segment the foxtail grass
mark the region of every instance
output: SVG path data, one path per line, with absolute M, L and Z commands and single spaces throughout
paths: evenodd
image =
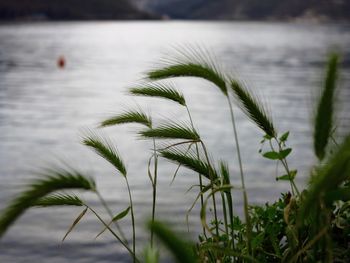
M 47 169 L 42 175 L 42 179 L 37 179 L 27 186 L 27 190 L 23 192 L 10 203 L 4 210 L 0 219 L 0 237 L 4 235 L 8 229 L 26 210 L 36 205 L 37 202 L 48 195 L 57 191 L 72 189 L 80 189 L 95 192 L 96 188 L 95 181 L 91 178 L 84 175 L 79 172 L 62 169 L 52 170 L 54 169 Z
M 130 207 L 131 212 L 132 230 L 132 235 L 133 257 L 133 261 L 136 262 L 136 232 L 135 223 L 134 208 L 132 198 L 131 191 L 127 175 L 127 171 L 124 163 L 119 155 L 116 148 L 106 139 L 101 138 L 96 135 L 92 134 L 92 135 L 86 137 L 83 141 L 85 145 L 91 148 L 99 155 L 106 160 L 116 168 L 118 172 L 122 175 L 125 180 L 129 197 Z
M 327 68 L 326 76 L 320 98 L 317 107 L 314 126 L 314 150 L 316 155 L 321 162 L 326 154 L 326 148 L 332 132 L 334 123 L 333 117 L 334 113 L 334 100 L 336 88 L 338 59 L 339 61 L 338 55 L 332 54 L 329 58 Z
M 178 52 L 178 58 L 166 60 L 162 67 L 149 72 L 148 77 L 159 82 L 138 84 L 129 90 L 130 95 L 161 98 L 178 104 L 186 109 L 190 123 L 180 123 L 174 120 L 164 122 L 157 127 L 153 127 L 152 118 L 141 110 L 127 110 L 119 114 L 112 116 L 101 123 L 101 127 L 135 123 L 144 126 L 138 133 L 140 137 L 151 140 L 153 144 L 152 152 L 148 161 L 147 172 L 152 185 L 152 217 L 148 226 L 151 232 L 150 245 L 145 254 L 145 263 L 159 263 L 157 244 L 152 241 L 156 238 L 170 250 L 178 262 L 328 262 L 349 262 L 350 258 L 348 247 L 350 194 L 350 135 L 331 152 L 327 153 L 329 141 L 332 137 L 334 117 L 336 83 L 338 72 L 338 56 L 332 55 L 329 60 L 326 78 L 317 107 L 314 140 L 314 151 L 319 160 L 313 170 L 307 188 L 301 193 L 294 182 L 297 172 L 289 167 L 287 157 L 294 151 L 286 145 L 290 132 L 278 134 L 271 117 L 259 99 L 244 85 L 221 72 L 215 62 L 205 54 L 191 49 L 184 52 Z M 132 192 L 128 179 L 128 171 L 114 143 L 91 132 L 83 138 L 83 144 L 91 149 L 114 167 L 116 175 L 121 175 L 125 181 L 129 199 L 129 206 L 114 214 L 97 189 L 94 180 L 72 169 L 57 169 L 45 170 L 42 177 L 33 182 L 6 207 L 0 217 L 0 236 L 4 235 L 10 226 L 28 209 L 35 207 L 68 206 L 82 208 L 64 236 L 63 240 L 71 233 L 88 212 L 93 213 L 103 226 L 96 238 L 108 231 L 130 254 L 134 262 L 141 262 L 136 253 L 136 242 L 135 219 Z M 200 77 L 214 84 L 224 95 L 228 102 L 238 160 L 238 165 L 242 187 L 232 186 L 228 164 L 221 160 L 216 167 L 216 161 L 211 157 L 206 145 L 195 128 L 194 122 L 184 96 L 172 84 L 160 82 L 161 78 L 184 77 Z M 281 181 L 290 181 L 292 193 L 287 193 L 274 203 L 257 206 L 249 204 L 246 188 L 237 128 L 231 100 L 232 92 L 235 98 L 235 102 L 252 122 L 265 133 L 261 144 L 268 143 L 271 150 L 262 153 L 262 157 L 281 163 L 286 173 L 275 178 Z M 199 242 L 195 244 L 189 243 L 181 238 L 167 226 L 157 221 L 155 217 L 157 187 L 158 163 L 162 160 L 167 160 L 177 165 L 173 181 L 181 166 L 199 175 L 199 185 L 190 185 L 189 190 L 199 190 L 186 216 L 186 218 L 201 198 L 200 217 L 203 232 L 199 236 Z M 77 189 L 94 192 L 112 219 L 106 221 L 91 207 L 75 194 L 65 192 Z M 112 225 L 129 218 L 132 228 L 132 249 L 121 231 L 115 231 Z M 232 194 L 236 189 L 243 192 L 244 221 L 234 213 L 234 202 Z M 155 140 L 162 140 L 163 144 L 157 145 Z M 221 196 L 221 202 L 217 201 L 217 196 Z

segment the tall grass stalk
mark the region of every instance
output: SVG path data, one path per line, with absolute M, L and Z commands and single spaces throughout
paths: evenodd
M 151 97 L 156 97 L 161 98 L 172 101 L 180 105 L 185 107 L 190 121 L 191 128 L 195 131 L 193 120 L 189 108 L 183 95 L 179 92 L 176 89 L 172 84 L 166 83 L 145 83 L 147 84 L 142 84 L 130 89 L 129 92 L 133 95 Z M 198 174 L 199 181 L 201 192 L 203 187 L 202 176 L 201 174 Z M 197 141 L 195 145 L 198 158 L 199 158 L 199 151 Z M 201 208 L 203 205 L 203 195 L 200 196 Z M 153 243 L 153 233 L 151 229 L 151 247 Z M 157 156 L 156 147 L 154 146 L 154 155 Z M 156 169 L 157 165 L 155 164 L 155 182 L 156 180 Z M 177 170 L 176 170 L 174 178 L 175 178 L 177 172 L 180 167 L 180 164 Z M 152 222 L 154 222 L 154 217 L 152 217 Z M 205 235 L 205 230 L 203 227 L 203 231 Z M 172 146 L 176 146 L 174 143 Z M 154 145 L 155 145 L 155 139 L 154 141 Z M 155 207 L 152 209 L 154 211 Z M 155 158 L 155 162 L 157 161 Z
M 251 245 L 251 240 L 252 226 L 251 226 L 249 214 L 248 209 L 249 203 L 246 189 L 242 162 L 238 136 L 234 114 L 232 104 L 230 100 L 229 96 L 227 96 L 227 99 L 230 111 L 231 121 L 234 134 L 234 140 L 236 147 L 238 161 L 240 174 L 242 188 L 243 200 L 244 210 L 244 214 L 247 226 L 247 234 L 246 238 L 247 246 L 249 254 L 253 253 L 252 252 Z
M 187 104 L 185 105 L 186 109 L 191 125 L 191 126 L 195 130 L 193 121 L 192 116 L 188 107 Z M 202 176 L 199 172 L 198 177 L 200 189 L 200 193 L 202 192 L 203 188 L 203 181 Z M 198 160 L 200 157 L 199 152 L 198 143 L 195 143 L 196 155 L 197 153 Z M 202 208 L 204 203 L 204 199 L 202 194 L 200 194 L 200 207 Z M 206 236 L 206 231 L 204 227 L 203 228 L 203 235 Z
M 114 216 L 111 210 L 103 197 L 98 190 L 96 190 L 96 194 L 98 197 L 102 205 L 105 209 L 111 218 L 112 220 Z M 113 221 L 113 222 L 121 236 L 121 237 L 126 244 L 128 244 L 128 242 L 123 231 L 118 223 Z
M 155 139 L 153 139 L 153 143 L 154 159 L 154 177 L 152 183 L 153 192 L 152 207 L 152 223 L 156 222 L 155 221 L 155 214 L 156 204 L 157 188 L 157 184 L 158 166 L 158 156 Z M 151 248 L 153 248 L 154 231 L 151 228 Z
M 131 213 L 132 229 L 132 233 L 133 239 L 132 237 L 133 252 L 134 256 L 133 257 L 133 261 L 136 262 L 136 236 L 135 221 L 133 205 L 130 188 L 127 176 L 127 171 L 125 165 L 123 161 L 120 157 L 117 150 L 109 140 L 100 138 L 96 135 L 92 133 L 92 134 L 87 136 L 83 141 L 85 145 L 91 148 L 99 155 L 113 165 L 116 169 L 124 178 L 126 182 L 129 198 Z
M 216 201 L 214 189 L 215 181 L 215 177 L 213 173 L 214 169 L 214 168 L 211 164 L 207 150 L 203 141 L 200 142 L 202 147 L 208 164 L 209 170 L 209 176 L 211 181 L 212 189 L 212 195 L 213 207 L 215 223 L 216 236 L 219 237 L 219 223 L 217 213 Z M 204 206 L 204 203 L 203 204 Z
M 129 110 L 117 115 L 112 117 L 102 122 L 101 125 L 103 127 L 131 123 L 135 123 L 140 124 L 152 129 L 152 119 L 146 114 L 140 110 Z M 153 138 L 153 151 L 154 167 L 154 171 L 153 178 L 150 177 L 151 182 L 153 191 L 152 198 L 152 222 L 156 221 L 155 220 L 156 199 L 157 191 L 158 156 L 157 153 L 156 142 Z M 135 88 L 131 89 L 131 93 L 137 95 L 140 89 Z M 151 249 L 153 246 L 153 231 L 151 231 Z M 132 217 L 134 217 L 133 212 L 133 208 L 131 208 Z M 130 196 L 130 198 L 130 204 L 132 201 Z M 133 221 L 133 227 L 134 229 L 134 219 Z M 129 189 L 129 196 L 131 195 Z M 134 238 L 134 232 L 133 235 Z
M 166 61 L 164 67 L 148 72 L 148 77 L 153 80 L 157 80 L 175 77 L 198 77 L 213 83 L 214 85 L 218 87 L 227 99 L 229 104 L 232 122 L 237 153 L 242 185 L 245 215 L 245 219 L 247 223 L 247 243 L 251 243 L 250 235 L 251 231 L 248 209 L 248 199 L 244 181 L 243 167 L 239 147 L 238 137 L 232 107 L 228 93 L 225 76 L 220 73 L 213 59 L 206 54 L 190 49 L 190 52 L 180 52 L 181 57 Z M 249 246 L 249 252 L 251 252 L 250 245 Z

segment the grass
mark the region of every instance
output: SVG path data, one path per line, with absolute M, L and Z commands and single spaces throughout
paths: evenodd
M 159 262 L 160 242 L 169 249 L 177 262 L 350 262 L 350 134 L 342 140 L 333 137 L 338 69 L 339 56 L 332 54 L 329 58 L 319 101 L 316 104 L 314 127 L 314 152 L 319 162 L 314 164 L 307 187 L 301 191 L 294 182 L 298 172 L 289 166 L 288 158 L 292 151 L 288 146 L 289 132 L 279 133 L 272 119 L 262 103 L 248 88 L 232 77 L 222 73 L 213 59 L 204 52 L 189 50 L 178 52 L 178 56 L 164 60 L 161 66 L 146 73 L 148 81 L 129 89 L 130 95 L 161 98 L 186 109 L 188 122 L 168 121 L 154 127 L 152 118 L 140 110 L 126 110 L 101 122 L 101 127 L 135 123 L 144 127 L 137 133 L 140 137 L 151 142 L 152 148 L 148 162 L 145 166 L 145 176 L 149 177 L 152 188 L 152 205 L 150 209 L 151 219 L 147 226 L 150 232 L 149 246 L 140 254 L 137 249 L 136 221 L 132 195 L 132 188 L 129 184 L 128 173 L 121 156 L 112 142 L 93 133 L 86 135 L 82 143 L 108 162 L 116 169 L 116 174 L 124 177 L 129 197 L 129 206 L 114 215 L 102 196 L 97 189 L 94 180 L 89 177 L 71 169 L 49 169 L 43 172 L 42 176 L 31 184 L 5 208 L 0 217 L 0 235 L 3 236 L 9 228 L 26 210 L 38 207 L 61 206 L 77 206 L 83 209 L 77 216 L 64 236 L 64 241 L 89 211 L 101 222 L 103 230 L 96 234 L 96 238 L 108 231 L 121 244 L 130 255 L 133 262 L 141 262 L 154 263 Z M 242 184 L 237 186 L 231 184 L 229 162 L 221 161 L 216 164 L 211 158 L 206 145 L 196 128 L 184 95 L 172 84 L 162 81 L 176 77 L 196 77 L 210 82 L 226 97 L 230 113 L 228 118 L 232 125 L 234 146 Z M 185 240 L 163 223 L 158 221 L 156 216 L 158 164 L 162 161 L 169 161 L 177 166 L 173 181 L 180 167 L 185 167 L 198 177 L 198 193 L 189 212 L 199 201 L 200 211 L 199 219 L 203 228 L 196 242 Z M 281 193 L 281 198 L 271 204 L 256 206 L 249 203 L 245 182 L 245 173 L 243 163 L 250 160 L 242 160 L 239 136 L 233 109 L 234 102 L 243 112 L 264 134 L 261 143 L 267 144 L 268 150 L 261 153 L 261 157 L 282 165 L 285 173 L 275 178 L 279 181 L 289 181 L 291 192 Z M 110 216 L 110 220 L 105 220 L 76 194 L 65 192 L 72 190 L 86 190 L 95 193 L 97 197 Z M 243 197 L 244 219 L 237 216 L 234 211 L 235 201 L 232 196 L 232 190 L 242 192 Z M 117 221 L 129 219 L 132 229 L 132 243 L 129 244 Z M 166 142 L 166 147 L 157 146 L 159 141 Z M 330 146 L 330 141 L 336 141 L 336 148 Z

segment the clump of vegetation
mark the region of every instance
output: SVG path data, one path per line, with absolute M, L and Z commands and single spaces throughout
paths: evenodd
M 132 87 L 129 91 L 131 95 L 163 98 L 185 108 L 188 116 L 188 123 L 168 121 L 155 127 L 150 116 L 140 110 L 128 110 L 101 122 L 101 127 L 132 123 L 136 123 L 144 127 L 138 135 L 150 140 L 153 148 L 144 174 L 148 175 L 152 188 L 151 219 L 149 223 L 150 235 L 150 245 L 141 256 L 136 251 L 137 238 L 132 193 L 128 180 L 128 173 L 121 157 L 113 143 L 94 134 L 89 134 L 83 139 L 83 143 L 112 165 L 125 180 L 129 196 L 129 206 L 115 216 L 97 189 L 94 180 L 72 169 L 49 169 L 43 172 L 44 176 L 29 185 L 27 190 L 14 199 L 3 212 L 0 218 L 0 235 L 3 235 L 19 216 L 31 207 L 66 206 L 79 206 L 83 209 L 65 235 L 64 240 L 88 211 L 92 212 L 105 227 L 97 236 L 109 231 L 129 253 L 133 262 L 158 262 L 159 258 L 155 236 L 171 251 L 178 262 L 350 262 L 350 136 L 338 139 L 334 137 L 334 106 L 338 68 L 338 56 L 334 54 L 329 57 L 325 79 L 317 106 L 314 127 L 314 151 L 319 161 L 315 165 L 306 188 L 300 191 L 294 181 L 297 175 L 297 170 L 290 167 L 287 160 L 292 149 L 287 146 L 289 132 L 279 133 L 276 129 L 272 119 L 259 100 L 250 90 L 237 80 L 222 73 L 212 59 L 199 52 L 181 53 L 179 58 L 166 60 L 161 67 L 148 72 L 147 77 L 149 82 Z M 206 145 L 196 128 L 184 96 L 174 86 L 162 82 L 163 79 L 175 77 L 198 77 L 210 82 L 226 97 L 233 131 L 233 149 L 237 156 L 241 182 L 238 187 L 231 184 L 228 162 L 221 161 L 216 165 L 210 157 Z M 193 243 L 183 240 L 164 224 L 156 221 L 158 162 L 164 159 L 193 171 L 198 177 L 198 194 L 193 204 L 199 203 L 202 231 L 197 242 Z M 276 179 L 290 182 L 290 192 L 281 194 L 281 198 L 272 204 L 257 206 L 249 203 L 245 182 L 245 171 L 241 156 L 240 142 L 232 103 L 236 103 L 256 126 L 264 132 L 261 143 L 269 148 L 268 152 L 260 150 L 262 157 L 281 164 L 285 172 Z M 109 220 L 104 219 L 78 196 L 62 192 L 62 190 L 79 189 L 95 193 L 110 216 Z M 244 219 L 234 213 L 232 190 L 243 192 Z M 129 215 L 132 228 L 132 238 L 127 239 L 117 222 Z M 166 146 L 158 141 L 167 141 Z M 210 207 L 212 213 L 208 213 Z

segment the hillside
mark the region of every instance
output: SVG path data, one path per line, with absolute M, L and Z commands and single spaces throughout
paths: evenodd
M 0 0 L 0 20 L 16 20 L 20 19 L 39 20 L 99 20 L 122 19 L 146 19 L 155 18 L 150 13 L 140 10 L 133 5 L 127 0 Z
M 214 0 L 216 1 L 208 0 L 134 0 L 141 6 L 159 14 L 166 14 L 172 18 L 189 19 L 225 19 L 248 20 L 286 20 L 299 18 L 329 20 L 350 20 L 350 0 Z

